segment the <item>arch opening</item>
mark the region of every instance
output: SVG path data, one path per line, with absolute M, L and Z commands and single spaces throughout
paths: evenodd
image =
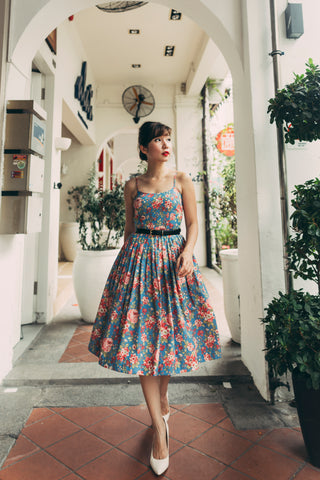
M 227 8 L 219 7 L 220 15 L 216 14 L 201 2 L 185 5 L 183 1 L 177 2 L 177 8 L 195 21 L 207 34 L 214 42 L 221 51 L 229 66 L 233 79 L 235 99 L 235 119 L 236 143 L 239 175 L 238 180 L 239 190 L 244 190 L 244 178 L 246 169 L 241 172 L 243 164 L 248 162 L 247 147 L 251 148 L 252 177 L 246 180 L 250 183 L 250 191 L 255 191 L 253 140 L 249 139 L 248 145 L 244 145 L 242 141 L 238 143 L 238 138 L 245 134 L 246 130 L 252 128 L 252 121 L 249 110 L 244 107 L 250 96 L 249 91 L 250 87 L 246 80 L 244 73 L 242 55 L 235 41 L 240 35 L 241 27 L 237 27 L 235 34 L 232 38 L 231 31 L 235 20 L 229 23 L 229 29 L 225 27 L 223 22 L 225 18 Z M 25 94 L 27 90 L 29 70 L 33 58 L 42 42 L 53 29 L 71 15 L 95 5 L 95 0 L 72 0 L 68 2 L 48 0 L 41 9 L 28 12 L 29 17 L 21 26 L 16 18 L 16 39 L 12 38 L 9 51 L 10 67 L 9 79 L 17 78 L 16 84 L 21 96 Z M 261 354 L 259 359 L 261 376 L 258 387 L 266 397 L 268 390 L 264 362 Z M 254 244 L 255 258 L 259 259 L 259 238 L 257 222 L 249 227 L 252 229 L 252 240 Z M 101 147 L 110 136 L 112 131 L 105 136 L 96 139 L 99 146 L 98 153 Z M 261 311 L 261 292 L 258 293 L 255 311 Z M 259 267 L 255 266 L 251 278 L 259 281 Z M 170 2 L 166 0 L 157 0 L 157 4 L 169 7 Z M 247 127 L 242 126 L 244 110 L 246 111 Z M 233 14 L 235 18 L 239 13 L 240 6 L 234 8 Z M 181 110 L 176 119 L 177 125 L 183 114 Z M 249 341 L 247 349 L 250 349 L 252 340 Z M 181 141 L 176 147 L 181 150 Z M 92 151 L 98 149 L 91 147 L 87 147 Z M 248 303 L 248 293 L 246 299 L 245 303 Z M 244 210 L 245 200 L 241 209 Z M 179 104 L 174 107 L 179 110 Z

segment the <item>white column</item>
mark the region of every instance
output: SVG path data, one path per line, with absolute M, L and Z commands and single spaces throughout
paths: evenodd
M 189 175 L 193 178 L 197 176 L 198 172 L 203 171 L 202 158 L 202 126 L 201 122 L 202 116 L 202 112 L 200 98 L 200 92 L 198 96 L 194 96 L 190 97 L 182 95 L 176 95 L 175 100 L 175 107 L 176 125 L 175 129 L 176 147 L 176 160 L 177 170 L 181 170 Z M 194 182 L 197 204 L 199 228 L 198 238 L 194 252 L 200 266 L 206 266 L 205 218 L 204 205 L 203 184 L 198 182 Z
M 60 182 L 60 172 L 61 154 L 55 149 L 54 139 L 61 136 L 61 128 L 62 100 L 57 87 L 56 79 L 54 75 L 48 75 L 46 78 L 46 94 L 45 109 L 47 113 L 46 138 L 44 198 L 43 207 L 43 220 L 39 243 L 39 261 L 37 305 L 36 310 L 39 322 L 48 322 L 52 319 L 53 311 L 53 305 L 57 291 L 58 261 L 59 222 L 60 204 L 60 191 L 54 188 L 54 184 Z
M 264 358 L 265 336 L 261 320 L 264 315 L 264 309 L 273 296 L 283 287 L 282 243 L 280 213 L 279 185 L 275 129 L 269 123 L 267 112 L 268 100 L 273 94 L 272 60 L 268 55 L 271 48 L 269 17 L 269 1 L 244 0 L 243 5 L 244 73 L 243 81 L 234 83 L 234 102 L 236 145 L 237 194 L 238 212 L 240 286 L 241 334 L 242 359 L 250 371 L 257 387 L 265 398 L 268 398 L 267 365 Z

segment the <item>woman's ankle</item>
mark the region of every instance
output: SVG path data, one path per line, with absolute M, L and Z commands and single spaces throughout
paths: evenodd
M 166 431 L 165 424 L 162 417 L 161 416 L 161 421 L 156 423 L 153 423 L 152 427 L 154 432 L 154 433 L 158 433 L 160 436 L 164 434 L 162 433 Z

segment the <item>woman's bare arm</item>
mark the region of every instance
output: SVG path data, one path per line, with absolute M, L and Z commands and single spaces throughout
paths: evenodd
M 191 178 L 187 175 L 183 173 L 179 173 L 177 176 L 178 181 L 181 186 L 182 199 L 186 226 L 186 241 L 183 252 L 180 255 L 177 260 L 178 275 L 183 276 L 191 274 L 193 270 L 193 261 L 192 257 L 194 248 L 198 234 L 197 210 L 195 193 L 193 184 Z
M 134 213 L 133 203 L 134 197 L 136 190 L 136 186 L 135 179 L 131 179 L 126 182 L 124 189 L 125 209 L 125 216 L 126 216 L 124 236 L 124 243 L 128 239 L 129 235 L 135 232 L 135 228 L 133 219 Z

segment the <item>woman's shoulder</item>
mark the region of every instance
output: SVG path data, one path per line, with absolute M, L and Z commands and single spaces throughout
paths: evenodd
M 192 184 L 192 180 L 190 176 L 184 172 L 180 171 L 176 171 L 175 173 L 175 177 L 178 183 L 179 183 L 183 186 L 191 185 Z
M 132 177 L 128 180 L 126 181 L 125 186 L 125 193 L 129 194 L 129 195 L 133 196 L 136 194 L 137 190 L 137 182 L 136 178 L 138 177 L 133 176 L 135 177 Z

